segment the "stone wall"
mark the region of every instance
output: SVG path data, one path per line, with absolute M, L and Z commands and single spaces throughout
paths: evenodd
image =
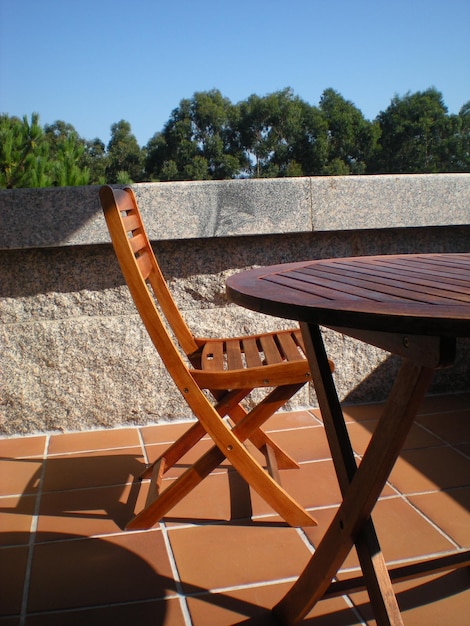
M 114 256 L 100 208 L 97 187 L 0 191 L 0 396 L 0 433 L 12 434 L 123 425 L 189 417 L 186 406 L 178 396 L 138 318 Z M 194 333 L 200 335 L 252 333 L 290 324 L 246 311 L 227 302 L 224 283 L 229 274 L 251 266 L 314 258 L 400 252 L 470 251 L 470 175 L 434 175 L 318 178 L 151 184 L 134 185 L 155 250 L 175 297 Z M 328 348 L 337 365 L 336 380 L 341 399 L 352 402 L 384 399 L 397 364 L 396 359 L 379 350 L 331 332 L 325 332 Z M 461 340 L 456 367 L 438 373 L 432 391 L 470 390 L 469 342 Z M 316 404 L 313 389 L 307 389 L 296 396 L 294 406 Z

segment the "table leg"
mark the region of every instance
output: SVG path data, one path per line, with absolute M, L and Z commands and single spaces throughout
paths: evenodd
M 373 508 L 394 465 L 434 373 L 434 369 L 417 365 L 407 360 L 403 362 L 384 410 L 359 467 L 356 464 L 331 373 L 327 374 L 324 361 L 326 354 L 318 326 L 301 325 L 320 405 L 322 412 L 334 462 L 343 495 L 343 501 L 327 531 L 314 554 L 294 586 L 272 611 L 282 624 L 292 625 L 298 623 L 325 593 L 330 583 L 355 543 L 378 624 L 403 624 L 370 516 Z
M 341 491 L 344 496 L 357 469 L 356 462 L 345 423 L 340 403 L 331 373 L 324 367 L 329 363 L 319 327 L 302 324 L 303 337 L 312 371 L 316 392 L 323 418 L 326 432 Z M 371 517 L 369 518 L 356 540 L 356 548 L 374 613 L 379 624 L 386 626 L 394 625 L 399 626 L 403 623 L 390 578 Z

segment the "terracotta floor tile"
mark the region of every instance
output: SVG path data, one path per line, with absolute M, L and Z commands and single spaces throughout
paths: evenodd
M 22 494 L 32 494 L 36 493 L 39 485 L 39 481 L 42 471 L 42 461 L 31 459 L 5 459 L 0 461 L 0 496 Z
M 21 626 L 20 616 L 15 616 L 13 617 L 5 617 L 7 618 L 0 617 L 0 626 Z
M 352 445 L 356 454 L 363 455 L 378 421 L 374 420 L 365 420 L 360 422 L 354 422 L 348 423 L 348 430 Z M 417 424 L 413 424 L 404 445 L 403 450 L 441 445 L 441 440 L 432 435 Z
M 108 537 L 104 539 L 83 539 L 37 544 L 34 551 L 28 608 L 30 612 L 46 611 L 111 604 L 124 601 L 133 601 L 163 598 L 176 589 L 161 530 L 142 533 L 130 533 Z
M 455 571 L 421 578 L 393 585 L 405 625 L 410 626 L 467 626 L 470 613 L 470 574 L 468 569 L 463 568 Z M 365 591 L 358 594 L 354 594 L 350 597 L 370 626 L 377 623 L 372 617 L 371 609 Z
M 257 618 L 256 623 L 270 623 L 270 609 L 289 591 L 290 585 L 284 584 L 274 584 L 276 585 L 262 586 L 234 590 L 188 598 L 188 604 L 193 626 L 229 626 L 245 624 L 248 618 Z M 354 626 L 359 624 L 352 611 L 341 597 L 319 602 L 304 620 L 299 623 L 315 626 Z
M 377 504 L 372 515 L 375 527 L 384 556 L 387 562 L 416 558 L 423 556 L 448 550 L 452 551 L 456 548 L 408 504 L 401 497 L 380 500 Z M 318 527 L 304 528 L 303 530 L 313 545 L 317 546 L 327 529 L 336 511 L 335 507 L 311 512 L 318 522 Z M 358 567 L 358 561 L 354 550 L 349 555 L 340 569 Z
M 453 447 L 469 458 L 470 458 L 470 441 L 469 443 L 465 443 L 459 444 L 461 443 L 455 443 Z
M 99 430 L 80 432 L 59 434 L 55 434 L 51 436 L 48 452 L 49 455 L 99 450 L 111 448 L 119 448 L 123 447 L 127 448 L 140 445 L 138 433 L 136 428 L 117 428 L 119 429 Z
M 163 423 L 141 427 L 140 429 L 143 441 L 146 444 L 163 443 L 168 444 L 177 440 L 194 422 L 186 421 L 181 422 Z
M 309 558 L 309 552 L 299 536 L 296 530 L 288 527 L 274 528 L 261 527 L 257 525 L 226 525 L 199 526 L 169 530 L 169 537 L 184 590 L 191 590 L 191 584 L 207 590 L 236 585 L 247 584 L 294 576 L 302 570 Z
M 332 458 L 324 428 L 320 426 L 313 427 L 281 431 L 270 433 L 272 439 L 296 461 L 299 462 Z
M 139 489 L 140 483 L 130 484 L 90 489 L 53 492 L 43 494 L 41 499 L 38 524 L 38 541 L 49 541 L 61 539 L 64 533 L 73 536 L 93 536 L 120 532 L 134 515 L 136 511 L 140 511 L 145 505 L 146 493 Z
M 405 494 L 464 486 L 469 485 L 470 475 L 470 461 L 454 450 L 449 447 L 443 446 L 442 447 L 403 451 L 390 476 L 390 483 L 400 491 Z
M 379 539 L 387 562 L 404 559 L 417 558 L 421 556 L 448 550 L 453 550 L 454 546 L 446 539 L 402 498 L 381 499 L 374 510 L 373 517 Z
M 179 475 L 197 460 L 214 445 L 210 439 L 206 437 L 189 450 L 172 468 L 168 468 L 165 476 L 169 478 L 173 478 Z M 153 463 L 165 452 L 168 447 L 168 444 L 146 444 L 146 451 L 149 463 Z M 230 466 L 230 462 L 223 460 L 220 465 L 226 467 Z
M 470 487 L 454 489 L 447 492 L 436 492 L 409 497 L 410 501 L 435 523 L 457 543 L 461 546 L 470 548 Z
M 45 435 L 38 435 L 40 436 L 24 437 L 16 437 L 0 439 L 0 457 L 17 458 L 22 458 L 36 456 L 43 456 L 45 451 L 46 439 L 47 439 Z
M 418 411 L 418 415 L 430 413 L 439 413 L 468 408 L 470 403 L 470 399 L 469 395 L 463 394 L 445 394 L 441 395 L 429 395 L 424 398 Z
M 343 405 L 342 408 L 344 417 L 346 422 L 352 421 L 358 421 L 378 419 L 381 415 L 383 410 L 383 403 L 370 403 L 372 404 L 358 405 Z
M 21 609 L 26 568 L 28 556 L 28 547 L 16 547 L 0 548 L 0 616 L 5 616 L 19 614 Z
M 282 411 L 275 414 L 267 421 L 263 427 L 264 431 L 271 432 L 279 429 L 283 430 L 287 429 L 309 427 L 314 426 L 318 426 L 321 422 L 316 415 L 316 411 L 308 410 L 304 410 L 288 412 Z M 318 409 L 318 414 L 320 414 Z
M 430 414 L 422 415 L 417 418 L 418 422 L 449 443 L 466 443 L 470 442 L 470 409 L 455 411 L 443 414 Z
M 228 521 L 232 519 L 249 519 L 251 515 L 251 505 L 250 492 L 244 480 L 233 470 L 224 469 L 207 477 L 175 506 L 168 513 L 164 518 L 166 522 L 189 523 L 194 521 L 197 523 L 211 521 Z
M 146 495 L 145 485 L 138 494 L 133 479 L 144 467 L 139 430 L 150 458 L 154 459 L 190 425 L 186 422 L 50 436 L 49 457 L 46 461 L 35 540 L 28 615 L 22 626 L 57 626 L 152 623 L 165 626 L 187 626 L 176 591 L 166 543 L 159 525 L 149 532 L 124 533 L 120 530 L 130 517 L 134 506 L 139 510 Z M 288 492 L 311 511 L 320 524 L 300 531 L 291 528 L 224 462 L 164 518 L 194 626 L 232 626 L 246 623 L 274 605 L 289 588 L 310 557 L 306 536 L 316 545 L 327 528 L 341 499 L 331 460 L 317 461 L 329 454 L 318 409 L 277 414 L 266 424 L 271 435 L 302 465 L 300 470 L 281 471 L 282 483 Z M 409 502 L 399 496 L 393 487 L 387 485 L 373 515 L 385 558 L 395 562 L 456 549 L 434 524 L 460 546 L 470 545 L 470 457 L 469 418 L 470 394 L 457 394 L 426 399 L 392 475 L 394 487 L 409 495 Z M 31 528 L 47 436 L 0 439 L 0 586 L 0 626 L 18 626 Z M 406 626 L 453 624 L 461 626 L 470 612 L 470 575 L 468 569 L 396 585 Z M 320 602 L 302 623 L 335 626 L 361 623 L 342 598 Z M 383 405 L 345 407 L 354 449 L 361 453 Z M 170 482 L 212 444 L 208 438 L 168 473 L 163 484 Z M 366 593 L 353 596 L 366 617 L 371 616 Z M 352 550 L 343 567 L 356 568 L 357 558 Z M 429 430 L 452 443 L 444 446 Z
M 165 599 L 155 601 L 121 604 L 75 611 L 48 613 L 41 613 L 29 616 L 26 621 L 26 626 L 82 626 L 86 623 L 86 626 L 138 626 L 146 624 L 154 626 L 185 626 L 185 621 L 178 599 Z
M 36 496 L 17 496 L 13 497 L 6 497 L 0 498 L 0 545 L 11 545 L 18 542 L 18 538 L 23 537 L 22 542 L 27 544 L 29 540 L 29 535 L 36 502 Z
M 341 499 L 340 492 L 333 466 L 332 461 L 321 461 L 309 463 L 302 463 L 299 470 L 281 470 L 281 483 L 284 489 L 302 506 L 309 509 L 315 507 L 326 506 L 339 503 Z M 274 513 L 272 509 L 257 493 L 252 490 L 253 514 L 257 516 Z
M 111 450 L 89 453 L 79 453 L 62 456 L 57 456 L 47 459 L 43 487 L 43 491 L 53 491 L 94 487 L 117 484 L 124 484 L 140 474 L 145 467 L 140 448 L 128 448 L 130 449 Z

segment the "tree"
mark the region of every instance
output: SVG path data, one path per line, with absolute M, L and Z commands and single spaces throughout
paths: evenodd
M 106 169 L 108 166 L 108 158 L 105 145 L 99 138 L 94 138 L 96 139 L 86 141 L 84 152 L 80 159 L 81 166 L 88 168 L 90 175 L 90 184 L 104 184 L 107 182 L 106 177 Z
M 57 186 L 76 186 L 89 184 L 90 180 L 90 169 L 83 161 L 85 150 L 85 141 L 78 134 L 73 126 L 60 120 L 44 127 L 44 137 L 49 146 L 49 156 L 53 178 L 53 184 Z
M 239 143 L 236 130 L 237 108 L 216 89 L 206 92 L 196 92 L 191 99 L 182 99 L 178 108 L 173 110 L 170 119 L 164 127 L 163 131 L 155 134 L 146 146 L 145 172 L 153 179 L 166 180 L 224 179 L 236 176 L 245 164 L 245 157 Z
M 44 133 L 39 124 L 39 117 L 38 113 L 32 113 L 30 122 L 26 116 L 21 119 L 4 115 L 0 115 L 0 187 L 6 188 L 25 187 L 40 187 L 52 184 L 52 179 L 49 173 L 48 146 L 44 139 Z
M 107 181 L 111 183 L 117 183 L 119 178 L 122 180 L 125 172 L 127 174 L 127 180 L 137 182 L 143 180 L 143 164 L 144 158 L 143 153 L 135 137 L 131 132 L 131 125 L 126 120 L 121 120 L 111 126 L 111 138 L 107 146 L 108 156 L 108 161 L 105 173 Z
M 449 139 L 449 150 L 450 154 L 448 171 L 457 172 L 470 172 L 470 101 L 462 106 L 458 115 L 454 115 L 450 116 L 451 135 Z
M 386 110 L 378 115 L 377 120 L 381 128 L 380 149 L 372 171 L 387 173 L 427 173 L 447 171 L 451 160 L 453 128 L 441 95 L 434 87 L 422 92 L 409 93 L 402 97 L 395 96 Z
M 79 163 L 85 149 L 84 145 L 75 134 L 71 134 L 59 142 L 57 148 L 57 157 L 54 166 L 54 183 L 58 186 L 79 186 L 89 184 L 90 176 L 90 170 L 86 167 L 80 167 Z
M 327 162 L 322 173 L 331 175 L 342 174 L 362 174 L 366 172 L 367 164 L 375 150 L 380 131 L 377 124 L 373 124 L 365 119 L 360 110 L 356 108 L 352 102 L 346 100 L 337 92 L 330 88 L 323 92 L 320 102 L 320 108 L 328 128 L 328 150 Z
M 257 177 L 266 177 L 317 174 L 325 155 L 322 146 L 326 137 L 326 130 L 316 108 L 309 105 L 293 94 L 292 89 L 287 88 L 263 97 L 253 94 L 244 102 L 240 103 L 239 130 L 241 144 L 247 155 L 250 164 L 249 173 Z

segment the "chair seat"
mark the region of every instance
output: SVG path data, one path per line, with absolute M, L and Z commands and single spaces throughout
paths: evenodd
M 229 338 L 197 340 L 203 344 L 198 352 L 190 357 L 195 369 L 190 371 L 202 389 L 239 389 L 247 387 L 271 387 L 284 384 L 304 383 L 310 379 L 310 372 L 300 329 L 291 329 L 272 333 Z

